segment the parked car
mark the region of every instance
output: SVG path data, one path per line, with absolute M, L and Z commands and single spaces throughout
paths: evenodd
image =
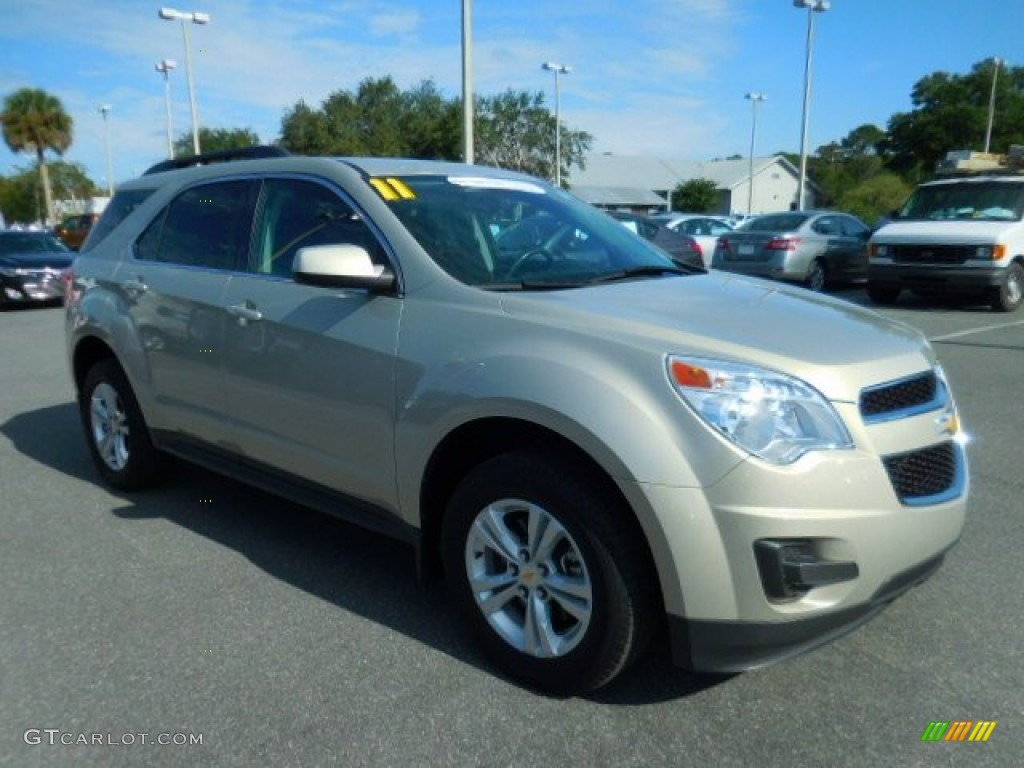
M 74 254 L 53 235 L 43 231 L 12 231 L 0 231 L 0 306 L 60 300 L 63 295 L 61 275 L 71 264 Z
M 79 250 L 87 237 L 95 221 L 99 218 L 98 214 L 88 213 L 66 217 L 55 229 L 55 235 L 69 248 L 75 251 Z
M 871 233 L 869 228 L 854 216 L 832 211 L 795 211 L 757 216 L 731 232 L 719 238 L 712 264 L 715 269 L 755 276 L 798 282 L 815 291 L 824 291 L 829 285 L 866 278 L 868 261 L 867 243 Z
M 696 239 L 685 234 L 679 233 L 647 217 L 620 211 L 608 211 L 609 214 L 629 230 L 651 242 L 669 254 L 676 263 L 705 269 L 705 261 L 701 247 Z
M 696 240 L 701 250 L 705 267 L 710 267 L 719 237 L 732 231 L 734 227 L 727 219 L 708 215 L 672 212 L 656 214 L 650 218 L 676 232 L 690 236 Z
M 933 351 L 919 331 L 843 301 L 745 278 L 683 267 L 600 211 L 539 179 L 488 167 L 390 158 L 251 157 L 249 150 L 177 161 L 120 186 L 73 266 L 66 313 L 67 354 L 88 449 L 101 477 L 115 488 L 136 492 L 158 481 L 169 453 L 411 543 L 424 576 L 445 575 L 454 601 L 488 658 L 519 682 L 561 694 L 597 688 L 618 676 L 655 637 L 669 637 L 677 663 L 691 669 L 732 673 L 780 660 L 840 636 L 931 575 L 962 533 L 968 489 L 967 466 L 954 400 Z

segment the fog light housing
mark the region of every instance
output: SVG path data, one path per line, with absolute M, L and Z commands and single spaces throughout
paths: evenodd
M 813 588 L 856 579 L 860 573 L 855 561 L 829 560 L 816 554 L 813 539 L 761 539 L 754 543 L 754 552 L 763 588 L 768 599 L 778 601 L 799 599 Z

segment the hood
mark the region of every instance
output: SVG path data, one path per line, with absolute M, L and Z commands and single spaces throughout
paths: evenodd
M 851 303 L 787 285 L 718 272 L 701 275 L 651 279 L 547 293 L 505 294 L 503 309 L 512 316 L 570 327 L 587 334 L 651 348 L 661 354 L 685 354 L 751 363 L 802 378 L 833 400 L 855 402 L 862 387 L 927 370 L 934 362 L 926 341 L 917 330 Z
M 31 252 L 24 253 L 7 254 L 0 256 L 0 265 L 10 268 L 16 268 L 39 269 L 48 267 L 56 269 L 63 269 L 71 265 L 75 254 L 62 252 Z
M 995 244 L 1010 228 L 1021 225 L 1018 221 L 927 220 L 929 221 L 894 221 L 887 224 L 872 235 L 872 242 L 891 244 L 957 244 L 978 245 Z

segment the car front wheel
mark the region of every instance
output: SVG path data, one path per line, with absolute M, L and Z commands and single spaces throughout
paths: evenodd
M 558 694 L 580 693 L 600 687 L 619 674 L 647 643 L 659 613 L 654 581 L 637 532 L 622 516 L 629 513 L 600 491 L 588 473 L 555 458 L 512 452 L 484 462 L 466 477 L 451 499 L 444 522 L 442 547 L 446 574 L 460 608 L 490 659 L 508 675 L 536 688 Z
M 992 289 L 991 306 L 994 311 L 1009 312 L 1017 310 L 1024 301 L 1024 267 L 1019 263 L 1011 263 L 1007 269 L 1001 285 Z
M 126 490 L 137 490 L 150 486 L 159 478 L 161 466 L 159 453 L 152 444 L 141 410 L 125 374 L 115 360 L 107 359 L 96 363 L 86 375 L 79 396 L 79 409 L 90 452 L 101 475 L 112 486 Z

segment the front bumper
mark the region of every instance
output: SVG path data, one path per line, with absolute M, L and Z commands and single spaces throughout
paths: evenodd
M 47 275 L 39 278 L 32 276 L 25 278 L 12 278 L 4 277 L 0 283 L 0 300 L 14 303 L 45 302 L 63 300 L 63 286 L 59 275 Z
M 929 578 L 942 564 L 944 557 L 942 553 L 891 578 L 865 603 L 793 621 L 775 623 L 759 622 L 701 620 L 669 615 L 668 619 L 673 660 L 677 666 L 705 672 L 729 674 L 747 671 L 785 660 L 831 642 L 868 621 L 900 595 Z
M 863 623 L 903 592 L 927 578 L 963 533 L 969 484 L 966 454 L 952 437 L 935 444 L 952 446 L 955 466 L 947 492 L 902 499 L 882 457 L 901 455 L 908 433 L 934 431 L 935 411 L 917 416 L 874 426 L 871 435 L 872 451 L 856 449 L 809 454 L 791 466 L 775 467 L 756 460 L 747 460 L 714 485 L 702 489 L 647 485 L 638 486 L 657 521 L 657 529 L 647 528 L 660 578 L 677 663 L 698 671 L 733 672 L 778 661 L 827 642 Z M 765 545 L 781 544 L 778 567 L 773 569 L 763 556 Z M 928 455 L 928 445 L 913 454 Z
M 961 291 L 974 292 L 1001 285 L 1006 271 L 1005 267 L 989 266 L 965 267 L 959 266 L 899 264 L 895 263 L 870 263 L 868 271 L 868 283 L 886 284 L 902 288 L 950 292 Z

